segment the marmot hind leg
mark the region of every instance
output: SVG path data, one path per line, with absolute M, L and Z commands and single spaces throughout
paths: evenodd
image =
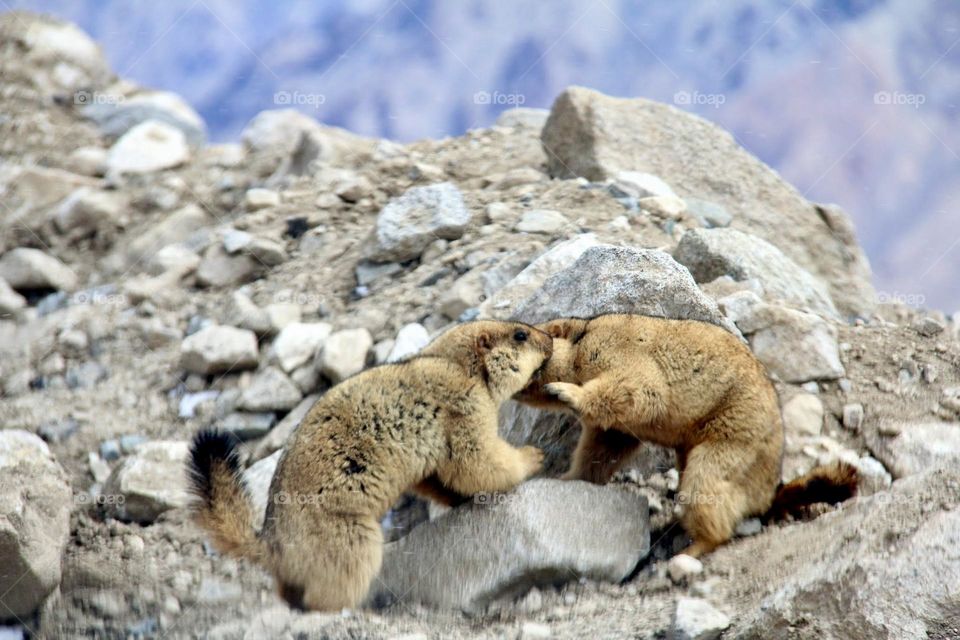
M 631 435 L 615 430 L 601 430 L 584 425 L 576 449 L 573 454 L 570 469 L 561 478 L 567 480 L 582 480 L 597 484 L 606 484 L 615 472 L 629 460 L 640 445 L 640 441 Z
M 686 464 L 681 476 L 677 499 L 683 506 L 682 525 L 694 541 L 683 553 L 696 557 L 709 552 L 731 539 L 738 523 L 747 515 L 754 500 L 748 495 L 749 487 L 740 482 L 743 473 L 751 464 L 752 454 L 749 443 L 737 442 L 706 442 L 692 448 L 687 454 Z

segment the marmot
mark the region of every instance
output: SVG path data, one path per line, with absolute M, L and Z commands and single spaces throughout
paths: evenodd
M 516 399 L 540 408 L 572 410 L 581 419 L 582 431 L 567 478 L 604 484 L 644 440 L 675 449 L 681 474 L 678 501 L 685 506 L 681 521 L 694 542 L 683 552 L 696 557 L 731 539 L 736 525 L 747 516 L 789 512 L 815 502 L 839 502 L 853 495 L 856 485 L 856 470 L 846 463 L 819 468 L 784 486 L 780 485 L 784 432 L 776 392 L 763 366 L 743 343 L 723 328 L 704 322 L 615 314 L 588 319 L 560 319 L 536 325 L 554 337 L 553 354 L 542 372 Z
M 241 478 L 235 443 L 226 434 L 202 431 L 193 440 L 189 465 L 190 482 L 195 495 L 194 518 L 221 552 L 254 560 L 274 573 L 280 595 L 292 606 L 303 609 L 333 611 L 360 605 L 381 565 L 382 539 L 380 520 L 403 492 L 412 488 L 439 501 L 452 502 L 477 493 L 509 490 L 541 469 L 543 452 L 532 446 L 516 448 L 498 437 L 498 406 L 524 387 L 551 355 L 552 339 L 545 333 L 522 323 L 478 321 L 452 327 L 409 360 L 368 369 L 333 387 L 311 408 L 288 443 L 272 479 L 264 526 L 255 531 L 253 508 Z

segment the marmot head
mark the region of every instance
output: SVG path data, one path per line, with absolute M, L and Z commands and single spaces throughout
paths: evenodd
M 551 336 L 553 344 L 552 354 L 550 358 L 530 381 L 514 398 L 518 401 L 545 409 L 563 410 L 566 406 L 555 397 L 545 392 L 544 385 L 553 382 L 563 382 L 578 383 L 575 366 L 577 343 L 585 332 L 588 321 L 579 319 L 558 319 L 536 325 L 536 327 Z
M 496 399 L 508 398 L 524 387 L 550 357 L 552 352 L 552 340 L 548 334 L 532 326 L 516 322 L 481 320 L 458 325 L 444 332 L 422 351 L 423 355 L 439 356 L 462 363 L 473 375 L 481 376 Z

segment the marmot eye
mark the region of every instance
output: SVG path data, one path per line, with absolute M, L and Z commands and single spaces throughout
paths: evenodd
M 528 338 L 528 332 L 524 330 L 517 330 L 514 334 L 514 340 L 518 342 L 525 342 Z

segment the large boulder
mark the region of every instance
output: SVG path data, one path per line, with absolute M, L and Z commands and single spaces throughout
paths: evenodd
M 390 201 L 378 215 L 374 236 L 367 249 L 367 258 L 376 262 L 404 261 L 418 257 L 431 242 L 438 239 L 452 240 L 461 237 L 470 221 L 470 213 L 458 188 L 450 182 L 410 188 L 401 196 Z
M 613 98 L 585 88 L 570 87 L 557 98 L 540 136 L 552 176 L 567 178 L 581 175 L 596 182 L 615 177 L 622 171 L 641 171 L 664 178 L 681 197 L 707 200 L 723 206 L 733 215 L 732 226 L 771 242 L 793 260 L 828 285 L 835 306 L 844 314 L 868 314 L 875 304 L 868 263 L 856 240 L 849 219 L 839 208 L 812 204 L 768 167 L 738 145 L 732 135 L 701 118 L 650 100 Z
M 739 336 L 738 330 L 721 314 L 714 301 L 701 291 L 687 270 L 664 251 L 605 245 L 590 247 L 570 266 L 547 279 L 539 289 L 518 305 L 513 314 L 514 319 L 530 323 L 537 323 L 560 317 L 586 318 L 609 313 L 629 313 L 665 318 L 695 320 L 716 324 Z
M 43 440 L 29 432 L 18 430 L 1 430 L 0 435 L 0 621 L 28 617 L 36 610 L 59 583 L 61 576 L 61 555 L 68 539 L 72 496 L 64 471 L 55 460 Z
M 960 517 L 960 474 L 954 466 L 941 468 L 895 482 L 891 489 L 849 503 L 840 511 L 741 543 L 723 548 L 710 557 L 714 566 L 744 566 L 737 580 L 740 589 L 756 580 L 765 593 L 739 594 L 748 609 L 736 617 L 728 637 L 799 640 L 881 638 L 898 639 L 955 637 L 960 624 Z
M 687 267 L 698 283 L 706 283 L 726 275 L 737 281 L 754 279 L 761 283 L 766 299 L 782 301 L 790 306 L 812 311 L 821 315 L 834 318 L 838 315 L 826 286 L 767 241 L 734 229 L 721 228 L 717 229 L 692 229 L 683 235 L 673 255 L 677 261 Z
M 618 583 L 628 576 L 650 549 L 647 499 L 613 487 L 601 487 L 584 482 L 541 479 L 530 481 L 505 494 L 478 494 L 474 500 L 414 529 L 408 536 L 387 547 L 382 568 L 371 597 L 377 603 L 400 601 L 468 611 L 480 610 L 494 600 L 518 596 L 533 587 L 552 585 L 584 578 Z

